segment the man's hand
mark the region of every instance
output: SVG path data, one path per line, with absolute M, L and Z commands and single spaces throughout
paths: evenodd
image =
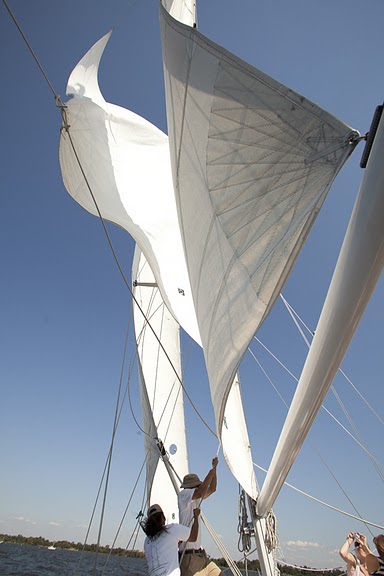
M 216 468 L 218 464 L 218 457 L 214 457 L 212 461 L 212 468 Z

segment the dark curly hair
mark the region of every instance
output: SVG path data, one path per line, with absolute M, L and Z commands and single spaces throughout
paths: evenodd
M 167 531 L 165 524 L 165 518 L 163 512 L 158 512 L 146 518 L 146 519 L 141 525 L 145 533 L 149 538 L 153 539 L 159 536 L 162 532 Z
M 384 534 L 380 534 L 374 538 L 373 541 L 379 554 L 381 560 L 384 560 Z

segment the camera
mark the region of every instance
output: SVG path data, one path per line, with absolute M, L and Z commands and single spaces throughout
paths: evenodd
M 353 535 L 353 539 L 356 540 L 356 539 L 360 539 L 361 535 L 358 533 L 354 533 Z

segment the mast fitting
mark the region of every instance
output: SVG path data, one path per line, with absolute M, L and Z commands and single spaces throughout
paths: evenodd
M 360 168 L 366 168 L 367 163 L 373 143 L 379 124 L 382 114 L 384 105 L 382 104 L 377 106 L 373 117 L 369 131 L 365 137 L 366 142 L 365 146 L 360 162 Z

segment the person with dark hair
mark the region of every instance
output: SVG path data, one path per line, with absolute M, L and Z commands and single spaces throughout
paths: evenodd
M 170 524 L 166 525 L 166 520 L 161 507 L 157 504 L 153 504 L 148 510 L 147 516 L 146 520 L 142 523 L 142 527 L 147 537 L 144 543 L 144 550 L 147 561 L 150 576 L 180 576 L 178 552 L 178 543 L 182 541 L 195 542 L 198 532 L 198 517 L 200 513 L 199 507 L 194 510 L 192 527 L 188 527 L 180 524 Z
M 200 506 L 201 501 L 207 498 L 216 491 L 217 483 L 217 475 L 216 470 L 219 458 L 215 457 L 212 461 L 212 467 L 202 482 L 196 474 L 187 474 L 184 478 L 181 487 L 182 489 L 178 495 L 179 518 L 181 523 L 189 526 L 193 517 L 194 509 Z M 218 566 L 207 556 L 206 552 L 201 546 L 200 527 L 196 541 L 192 544 L 180 545 L 180 564 L 181 576 L 192 576 L 197 573 L 201 576 L 221 576 L 222 572 Z

